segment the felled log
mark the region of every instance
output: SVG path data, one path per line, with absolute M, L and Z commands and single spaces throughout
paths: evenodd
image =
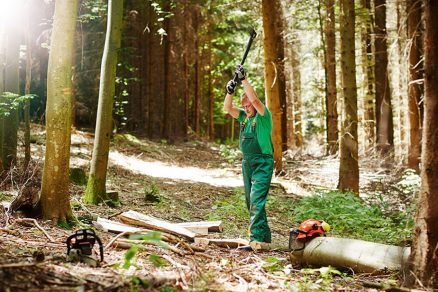
M 220 239 L 200 238 L 195 238 L 195 244 L 198 244 L 202 246 L 212 244 L 223 247 L 232 248 L 237 248 L 243 246 L 247 246 L 249 245 L 249 241 L 240 238 L 234 239 Z
M 145 227 L 153 230 L 162 231 L 179 236 L 183 236 L 193 241 L 196 235 L 195 233 L 185 228 L 172 223 L 165 221 L 134 211 L 130 210 L 121 214 L 117 216 L 120 220 L 128 224 L 130 224 Z
M 324 266 L 329 265 L 342 268 L 350 268 L 357 272 L 365 272 L 370 273 L 389 270 L 400 270 L 403 264 L 407 262 L 410 252 L 410 247 L 402 247 L 352 239 L 328 237 L 318 237 L 311 240 L 306 246 L 303 251 L 291 253 L 291 258 L 302 263 L 306 264 Z

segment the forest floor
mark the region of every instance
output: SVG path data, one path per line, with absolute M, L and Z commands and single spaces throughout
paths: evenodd
M 15 214 L 10 218 L 0 209 L 0 291 L 136 291 L 150 290 L 233 291 L 293 291 L 334 290 L 339 291 L 376 290 L 362 286 L 365 281 L 387 283 L 399 279 L 397 274 L 356 274 L 350 271 L 343 271 L 345 276 L 326 276 L 316 270 L 303 270 L 291 264 L 285 248 L 259 252 L 231 249 L 209 245 L 205 247 L 205 251 L 181 256 L 168 249 L 152 245 L 137 252 L 126 269 L 122 267 L 126 262 L 126 250 L 109 247 L 104 250 L 105 261 L 96 269 L 81 263 L 66 262 L 66 239 L 74 231 L 61 228 L 43 220 L 38 220 L 41 230 L 32 222 L 19 220 L 23 215 Z M 243 199 L 239 152 L 213 143 L 195 140 L 174 145 L 139 138 L 129 135 L 118 135 L 111 146 L 107 189 L 118 192 L 121 204 L 117 206 L 83 204 L 84 185 L 72 184 L 70 189 L 72 208 L 79 221 L 78 228 L 92 228 L 91 222 L 95 216 L 114 219 L 113 215 L 128 210 L 133 210 L 173 222 L 213 220 L 223 220 L 224 232 L 212 235 L 217 238 L 247 238 L 246 231 L 249 216 L 246 210 L 226 211 L 238 207 L 235 202 Z M 335 157 L 324 157 L 315 151 L 286 152 L 283 172 L 274 178 L 269 200 L 275 202 L 281 199 L 293 202 L 311 194 L 313 189 L 336 189 L 339 159 Z M 383 188 L 401 172 L 394 166 L 391 171 L 386 171 L 378 165 L 377 160 L 369 157 L 361 161 L 361 189 Z M 277 247 L 287 247 L 289 228 L 296 224 L 288 216 L 294 210 L 273 208 L 268 204 L 268 216 L 273 235 L 273 242 Z M 87 171 L 91 155 L 93 135 L 87 132 L 75 131 L 72 136 L 71 159 L 70 165 Z M 34 125 L 32 137 L 33 177 L 35 187 L 40 183 L 44 156 L 44 130 Z M 11 201 L 22 186 L 12 172 L 1 184 L 0 201 Z M 96 230 L 105 247 L 115 234 Z

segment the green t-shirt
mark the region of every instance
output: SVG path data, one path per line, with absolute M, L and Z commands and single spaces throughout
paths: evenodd
M 272 117 L 270 112 L 266 106 L 264 108 L 265 113 L 264 116 L 260 115 L 257 111 L 255 117 L 249 117 L 245 127 L 244 132 L 250 132 L 252 127 L 253 120 L 256 119 L 256 125 L 255 125 L 258 142 L 263 154 L 273 155 L 272 136 Z M 246 117 L 246 112 L 241 108 L 239 115 L 237 119 L 240 124 L 242 124 Z

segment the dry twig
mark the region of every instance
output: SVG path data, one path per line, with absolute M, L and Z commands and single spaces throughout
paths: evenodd
M 47 233 L 45 229 L 42 228 L 35 219 L 31 218 L 22 218 L 20 219 L 16 219 L 16 222 L 19 223 L 28 223 L 30 222 L 34 224 L 37 228 L 43 232 L 45 236 L 49 239 L 50 242 L 55 242 L 55 240 Z

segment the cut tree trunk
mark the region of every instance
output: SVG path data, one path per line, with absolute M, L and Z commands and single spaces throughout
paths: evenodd
M 198 244 L 202 246 L 213 244 L 221 247 L 232 248 L 237 248 L 243 246 L 247 246 L 249 245 L 249 241 L 240 238 L 234 239 L 219 239 L 199 238 L 195 238 L 195 244 Z
M 306 264 L 325 266 L 329 265 L 342 268 L 350 268 L 357 272 L 363 272 L 370 273 L 389 270 L 401 270 L 402 266 L 407 263 L 410 252 L 410 247 L 401 247 L 353 239 L 328 237 L 318 237 L 309 242 L 303 251 L 299 252 L 295 252 L 291 254 L 294 259 Z

